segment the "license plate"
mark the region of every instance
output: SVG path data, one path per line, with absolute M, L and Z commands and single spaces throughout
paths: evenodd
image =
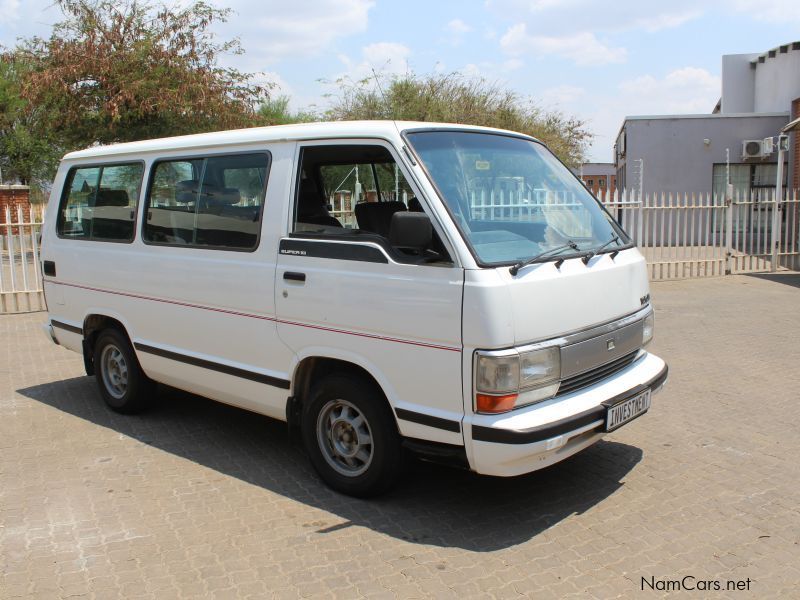
M 610 432 L 628 422 L 643 414 L 650 408 L 651 396 L 651 390 L 649 389 L 612 406 L 608 407 L 606 414 L 606 431 Z

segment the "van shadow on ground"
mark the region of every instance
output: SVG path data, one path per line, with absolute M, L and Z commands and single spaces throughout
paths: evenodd
M 340 529 L 350 524 L 366 527 L 389 536 L 414 542 L 481 552 L 492 551 L 523 543 L 573 514 L 583 512 L 608 498 L 623 485 L 620 480 L 641 460 L 642 450 L 622 443 L 602 441 L 567 461 L 533 474 L 510 479 L 486 477 L 418 461 L 412 463 L 401 484 L 393 492 L 381 498 L 364 501 L 345 497 L 330 490 L 316 478 L 298 442 L 290 441 L 284 423 L 172 389 L 161 387 L 157 404 L 146 413 L 136 416 L 121 416 L 107 409 L 98 394 L 93 377 L 80 377 L 17 390 L 20 394 L 75 416 L 293 500 L 328 511 L 349 522 L 328 529 Z
M 749 277 L 770 281 L 798 288 L 800 288 L 800 273 L 792 273 L 782 272 L 780 273 L 755 273 L 746 275 Z

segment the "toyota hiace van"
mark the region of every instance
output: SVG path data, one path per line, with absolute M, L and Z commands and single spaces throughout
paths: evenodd
M 82 354 L 87 374 L 95 375 L 101 396 L 113 410 L 128 414 L 146 408 L 158 382 L 285 421 L 301 435 L 313 465 L 325 483 L 342 492 L 362 497 L 384 491 L 396 480 L 405 452 L 496 476 L 513 476 L 537 470 L 569 457 L 646 412 L 668 373 L 664 361 L 646 350 L 655 328 L 644 258 L 611 215 L 540 141 L 514 132 L 461 125 L 372 121 L 319 123 L 239 130 L 95 147 L 65 155 L 57 173 L 45 221 L 41 255 L 49 316 L 45 330 L 55 343 Z

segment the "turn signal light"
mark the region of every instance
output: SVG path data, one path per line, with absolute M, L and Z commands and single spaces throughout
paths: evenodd
M 476 396 L 476 407 L 478 412 L 487 413 L 500 413 L 512 410 L 515 406 L 519 394 L 511 394 L 498 396 L 478 393 Z

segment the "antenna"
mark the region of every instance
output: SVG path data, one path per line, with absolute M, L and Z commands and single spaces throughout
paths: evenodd
M 388 109 L 388 102 L 383 90 L 378 76 L 373 66 L 371 70 L 377 86 L 382 98 L 385 105 Z

